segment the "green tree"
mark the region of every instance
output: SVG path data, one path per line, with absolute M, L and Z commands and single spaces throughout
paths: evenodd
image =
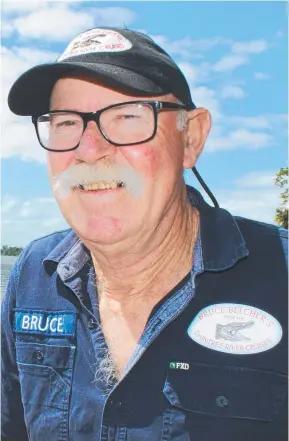
M 281 168 L 277 174 L 276 175 L 275 181 L 276 185 L 280 187 L 283 190 L 280 196 L 281 198 L 281 207 L 276 210 L 275 222 L 280 226 L 284 228 L 288 229 L 288 202 L 289 198 L 288 191 L 288 167 L 284 168 Z
M 19 247 L 13 247 L 6 245 L 4 245 L 1 249 L 1 255 L 10 256 L 17 256 L 22 252 L 23 248 Z

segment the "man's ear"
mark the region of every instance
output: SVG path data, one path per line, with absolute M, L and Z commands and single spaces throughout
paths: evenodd
M 205 142 L 210 131 L 211 125 L 211 116 L 208 110 L 204 108 L 198 108 L 193 110 L 192 110 L 187 113 L 187 127 L 184 133 L 184 140 L 185 146 L 184 150 L 183 169 L 193 168 L 197 160 L 203 149 Z

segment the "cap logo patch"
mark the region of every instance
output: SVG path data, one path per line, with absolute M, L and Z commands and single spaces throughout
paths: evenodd
M 101 29 L 97 28 L 86 32 L 77 36 L 68 46 L 63 54 L 58 58 L 58 62 L 71 57 L 76 56 L 83 55 L 91 53 L 112 52 L 118 52 L 125 51 L 131 48 L 132 44 L 129 40 L 119 33 L 115 31 L 105 29 Z
M 248 305 L 223 303 L 225 304 L 216 304 L 208 306 L 200 311 L 198 313 L 189 326 L 187 332 L 191 339 L 203 346 L 216 351 L 232 354 L 244 355 L 257 353 L 269 350 L 278 344 L 282 337 L 282 328 L 280 324 L 273 316 L 262 310 Z

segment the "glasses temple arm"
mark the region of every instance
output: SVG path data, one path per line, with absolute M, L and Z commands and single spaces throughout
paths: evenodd
M 192 170 L 195 175 L 197 179 L 201 185 L 212 201 L 215 207 L 218 208 L 219 208 L 219 205 L 216 199 L 198 172 L 196 168 L 197 167 L 193 167 Z

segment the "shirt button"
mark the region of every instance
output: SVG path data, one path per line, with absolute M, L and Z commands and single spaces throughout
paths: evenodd
M 122 405 L 122 401 L 121 400 L 117 400 L 115 403 L 115 407 L 118 408 L 120 408 Z
M 216 405 L 223 408 L 227 406 L 229 402 L 229 401 L 226 397 L 222 396 L 218 396 L 216 399 Z
M 42 351 L 38 350 L 33 353 L 33 354 L 36 359 L 36 360 L 38 363 L 42 363 L 43 359 L 44 359 L 44 355 Z
M 88 320 L 88 328 L 91 330 L 96 328 L 97 326 L 97 324 L 95 320 L 91 318 Z
M 120 400 L 115 400 L 111 398 L 111 400 L 110 398 L 108 402 L 109 404 L 109 405 L 115 408 L 120 408 L 122 405 L 122 401 Z

